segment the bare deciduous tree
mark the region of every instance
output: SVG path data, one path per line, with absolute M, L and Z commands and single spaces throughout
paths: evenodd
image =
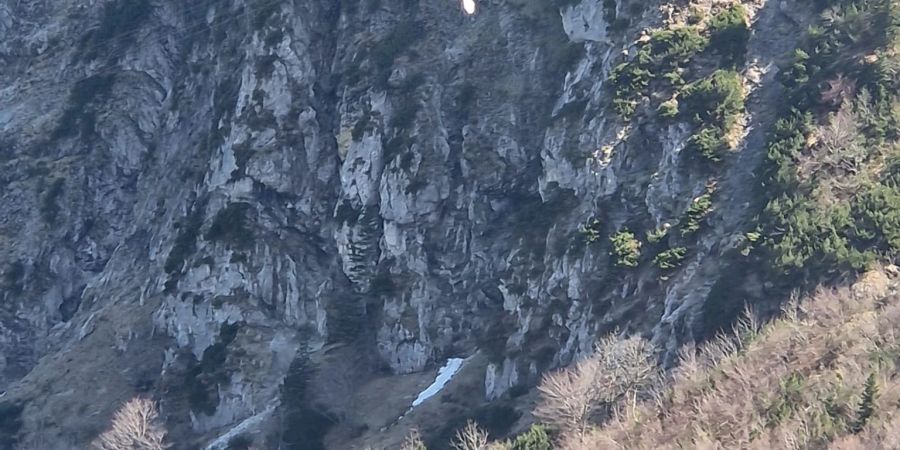
M 592 418 L 602 411 L 609 411 L 623 400 L 629 400 L 633 405 L 636 401 L 636 396 L 654 386 L 659 378 L 659 371 L 654 361 L 651 347 L 640 338 L 620 340 L 611 335 L 599 341 L 594 355 L 577 363 L 573 367 L 545 376 L 538 389 L 541 395 L 541 400 L 535 410 L 535 415 L 547 423 L 565 431 L 581 435 L 589 428 Z
M 866 152 L 864 147 L 860 141 L 860 130 L 859 117 L 852 104 L 847 103 L 835 113 L 830 116 L 828 123 L 819 129 L 820 144 L 824 154 L 825 164 L 851 171 L 855 171 L 856 167 L 865 156 Z
M 579 362 L 569 368 L 545 376 L 538 388 L 541 395 L 541 400 L 534 412 L 535 416 L 547 423 L 557 428 L 582 433 L 588 424 L 588 419 L 597 406 L 598 389 L 594 382 L 599 366 L 596 359 L 590 358 Z
M 469 421 L 465 427 L 457 432 L 454 440 L 451 445 L 456 450 L 488 450 L 488 434 L 479 428 L 476 423 Z
M 418 430 L 412 429 L 409 434 L 401 445 L 400 450 L 426 450 L 426 447 L 424 443 Z
M 836 77 L 828 81 L 828 88 L 822 91 L 822 99 L 823 103 L 829 104 L 837 106 L 843 104 L 846 100 L 854 97 L 857 89 L 856 82 L 853 78 L 846 77 L 842 74 L 838 74 Z
M 96 450 L 163 450 L 169 447 L 165 442 L 166 430 L 160 422 L 155 402 L 149 399 L 137 397 L 124 404 L 115 414 L 109 429 L 96 438 L 92 443 L 92 447 Z

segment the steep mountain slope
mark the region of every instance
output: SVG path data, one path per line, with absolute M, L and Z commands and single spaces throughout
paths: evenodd
M 766 137 L 780 115 L 785 86 L 776 76 L 822 5 L 765 1 L 680 3 L 516 0 L 480 1 L 477 14 L 466 17 L 455 2 L 402 0 L 228 0 L 187 3 L 167 0 L 1 1 L 0 13 L 0 149 L 3 177 L 0 327 L 0 389 L 6 389 L 0 431 L 13 448 L 80 448 L 97 434 L 119 404 L 139 393 L 157 398 L 176 448 L 222 448 L 239 435 L 262 448 L 299 447 L 320 438 L 332 448 L 395 444 L 415 425 L 439 439 L 457 419 L 476 413 L 514 418 L 520 403 L 509 400 L 537 382 L 541 373 L 590 352 L 597 338 L 615 329 L 648 337 L 670 367 L 681 344 L 708 336 L 738 315 L 747 302 L 772 311 L 786 296 L 782 278 L 756 277 L 746 258 L 767 199 L 758 189 L 767 154 Z M 450 357 L 468 358 L 448 393 L 407 412 L 409 404 Z M 500 434 L 515 426 L 505 419 L 496 421 Z
M 751 314 L 744 317 L 734 328 L 697 347 L 685 346 L 678 368 L 665 374 L 658 370 L 647 342 L 634 336 L 625 340 L 611 335 L 600 340 L 594 354 L 564 369 L 548 374 L 538 388 L 541 396 L 534 413 L 543 422 L 509 440 L 495 439 L 472 421 L 454 437 L 454 447 L 466 450 L 538 450 L 734 448 L 759 449 L 894 449 L 900 447 L 898 432 L 897 342 L 897 267 L 891 265 L 868 271 L 849 287 L 823 288 L 786 305 L 782 315 L 764 324 Z M 412 433 L 404 449 L 425 449 L 422 439 Z
M 897 306 L 896 283 L 881 270 L 870 273 L 851 288 L 823 289 L 787 308 L 784 316 L 764 326 L 748 323 L 734 335 L 712 342 L 695 355 L 691 354 L 677 370 L 672 388 L 664 391 L 656 405 L 646 404 L 620 415 L 605 426 L 573 439 L 566 448 L 767 448 L 814 449 L 897 448 L 900 443 L 896 430 L 897 417 L 896 378 L 897 353 L 896 326 Z

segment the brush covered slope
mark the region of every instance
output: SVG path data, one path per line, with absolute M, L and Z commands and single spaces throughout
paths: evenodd
M 900 388 L 897 371 L 900 360 L 900 321 L 900 268 L 890 266 L 869 271 L 850 287 L 823 288 L 789 303 L 778 317 L 764 324 L 750 313 L 731 330 L 699 346 L 684 347 L 678 367 L 665 375 L 656 369 L 652 349 L 640 338 L 621 339 L 611 335 L 599 341 L 595 354 L 563 370 L 547 375 L 539 387 L 540 395 L 534 413 L 542 422 L 511 440 L 495 440 L 474 421 L 457 434 L 451 444 L 461 450 L 715 449 L 722 448 L 763 449 L 900 449 Z M 412 435 L 410 441 L 426 446 Z

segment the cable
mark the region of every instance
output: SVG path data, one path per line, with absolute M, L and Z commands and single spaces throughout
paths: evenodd
M 225 17 L 219 21 L 214 20 L 210 23 L 205 22 L 185 28 L 179 32 L 166 36 L 175 39 L 183 39 L 191 37 L 220 26 L 237 21 L 259 11 L 263 8 L 271 7 L 282 0 L 260 0 L 257 4 L 245 6 L 242 12 Z M 89 47 L 83 51 L 98 51 L 106 47 L 108 42 L 136 36 L 143 33 L 151 34 L 174 28 L 170 25 L 155 25 L 144 27 L 115 35 L 104 43 Z M 109 60 L 115 60 L 130 53 L 136 53 L 157 44 L 157 40 L 148 42 L 139 42 L 131 46 L 103 55 Z M 125 68 L 118 66 L 90 72 L 80 80 L 93 77 L 139 70 Z M 238 93 L 242 87 L 241 82 L 218 95 L 225 97 L 229 97 Z M 152 133 L 157 141 L 176 134 L 176 129 L 168 132 Z M 200 11 L 203 7 L 208 8 L 212 5 L 194 7 L 184 13 Z
M 109 40 L 123 40 L 137 35 L 147 30 L 146 27 L 137 27 L 139 28 L 121 32 L 109 37 Z M 192 7 L 188 7 L 182 12 L 187 15 L 191 15 L 204 9 L 208 10 L 213 5 L 210 3 L 199 2 Z M 100 28 L 103 21 L 102 17 L 99 24 L 89 28 L 89 31 L 94 31 Z M 156 25 L 156 29 L 162 29 L 168 25 Z M 107 8 L 111 7 L 111 3 L 107 3 Z
M 252 13 L 256 12 L 260 9 L 254 9 L 248 6 L 242 12 L 208 24 L 204 23 L 183 29 L 181 33 L 174 33 L 170 36 L 178 40 L 198 35 L 215 27 L 224 25 L 246 17 Z M 136 53 L 157 44 L 155 40 L 150 42 L 137 43 L 131 46 L 107 53 L 103 56 L 110 60 L 115 60 L 131 53 Z M 157 32 L 161 32 L 166 29 L 174 28 L 170 25 L 155 25 L 157 26 L 145 27 L 131 31 L 126 34 L 117 35 L 107 41 L 120 40 L 124 37 L 131 37 L 143 33 L 151 34 Z M 99 76 L 127 71 L 128 69 L 120 67 L 111 67 L 93 72 L 85 78 L 93 76 Z M 282 0 L 264 0 L 255 5 L 257 8 L 271 6 Z M 99 52 L 109 44 L 99 44 L 82 50 L 86 52 L 95 51 Z
M 144 31 L 144 28 L 139 27 L 139 28 L 133 30 L 122 32 L 109 38 L 111 39 L 122 39 L 122 38 L 134 36 Z M 204 8 L 208 8 L 213 5 L 210 3 L 198 3 L 184 10 L 184 12 L 188 14 L 197 12 Z M 36 28 L 42 26 L 39 23 L 28 21 L 19 17 L 14 17 L 14 19 Z M 98 26 L 90 27 L 89 31 L 97 30 Z M 158 30 L 164 28 L 164 26 L 157 26 Z M 105 4 L 110 6 L 110 3 Z
M 197 35 L 206 31 L 211 30 L 215 27 L 224 25 L 246 17 L 252 13 L 258 12 L 260 7 L 271 7 L 281 0 L 263 0 L 252 7 L 248 5 L 242 12 L 208 24 L 204 23 L 191 27 L 187 27 L 179 33 L 173 33 L 166 36 L 176 41 L 192 38 Z M 93 51 L 99 54 L 101 49 L 108 48 L 112 41 L 135 36 L 144 33 L 151 34 L 174 28 L 170 25 L 143 26 L 138 29 L 116 35 L 103 43 L 82 49 L 85 53 Z M 109 60 L 116 60 L 130 53 L 136 53 L 151 46 L 155 45 L 157 41 L 137 42 L 139 43 L 111 52 L 106 52 L 103 56 Z M 128 69 L 120 67 L 109 67 L 104 69 L 93 72 L 85 77 L 107 75 L 127 71 Z M 199 7 L 194 11 L 200 11 Z
M 179 33 L 182 38 L 196 34 L 201 32 L 205 29 L 210 29 L 215 26 L 221 25 L 241 19 L 256 11 L 248 7 L 244 12 L 236 15 L 227 17 L 217 22 L 187 28 L 185 32 Z M 122 67 L 111 67 L 106 69 L 92 72 L 80 80 L 82 80 L 93 77 L 108 75 L 119 74 L 129 70 Z M 118 58 L 132 52 L 137 52 L 144 48 L 148 48 L 154 42 L 149 42 L 127 48 L 123 51 L 106 54 L 107 58 Z M 168 132 L 161 131 L 154 134 L 156 140 L 158 140 L 174 135 L 177 130 L 172 130 Z M 220 95 L 227 96 L 232 96 L 238 93 L 242 87 L 240 83 Z M 280 0 L 268 0 L 258 4 L 257 7 L 262 6 L 267 7 L 276 3 Z M 151 33 L 170 27 L 166 25 L 140 31 Z

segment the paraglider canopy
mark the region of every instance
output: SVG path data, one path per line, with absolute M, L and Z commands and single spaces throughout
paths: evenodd
M 463 9 L 466 13 L 467 14 L 471 15 L 475 14 L 476 10 L 476 5 L 475 0 L 462 0 L 462 3 Z

